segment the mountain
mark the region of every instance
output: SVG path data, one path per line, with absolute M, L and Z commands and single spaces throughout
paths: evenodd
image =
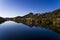
M 58 25 L 55 23 L 58 23 L 59 25 L 60 21 L 60 9 L 58 9 L 51 12 L 48 12 L 40 14 L 41 13 L 36 14 L 32 13 L 32 12 L 28 14 L 21 17 L 22 16 L 18 16 L 10 19 L 13 21 L 24 22 L 30 23 L 28 22 L 33 22 L 33 21 L 37 24 L 51 24 Z
M 0 21 L 6 21 L 6 19 L 1 17 L 0 16 Z
M 0 17 L 0 24 L 6 21 L 8 21 L 4 18 Z

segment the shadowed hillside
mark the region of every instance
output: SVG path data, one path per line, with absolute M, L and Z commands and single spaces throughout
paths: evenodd
M 6 21 L 8 21 L 4 18 L 0 17 L 0 24 Z
M 60 33 L 59 29 L 60 31 L 60 9 L 56 10 L 55 10 L 51 12 L 48 12 L 40 14 L 38 13 L 39 14 L 30 13 L 24 16 L 23 17 L 19 16 L 12 18 L 11 17 L 11 21 L 17 22 L 18 23 L 22 23 L 31 27 L 34 26 L 43 26 L 43 27 L 51 29 L 59 33 Z
M 59 33 L 60 33 L 60 9 L 56 10 L 55 10 L 51 12 L 48 12 L 40 14 L 39 13 L 37 14 L 32 13 L 32 12 L 28 14 L 21 17 L 22 16 L 18 16 L 13 18 L 4 18 L 0 17 L 0 25 L 2 22 L 9 21 L 13 21 L 18 23 L 22 23 L 31 27 L 33 26 L 37 26 L 35 27 L 39 26 L 40 27 L 41 26 L 45 28 L 51 29 Z
M 12 18 L 11 17 L 11 21 L 24 22 L 28 22 L 26 23 L 33 22 L 33 21 L 37 24 L 43 24 L 41 25 L 46 24 L 51 24 L 55 25 L 60 24 L 60 9 L 50 12 L 48 12 L 40 14 L 38 14 L 30 13 L 24 16 L 23 17 L 19 16 Z

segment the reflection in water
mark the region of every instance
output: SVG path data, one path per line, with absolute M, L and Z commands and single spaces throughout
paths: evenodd
M 44 24 L 34 23 L 34 21 L 30 22 L 20 22 L 14 21 L 17 23 L 22 23 L 30 27 L 36 26 L 34 27 L 42 27 L 50 29 L 58 33 L 60 33 L 60 25 L 54 25 L 50 22 L 49 24 Z
M 0 26 L 0 37 L 1 39 L 0 40 L 19 40 L 20 39 L 20 40 L 38 40 L 39 39 L 39 40 L 59 40 L 60 39 L 60 34 L 58 34 L 48 29 L 44 29 L 49 27 L 45 27 L 46 25 L 43 26 L 41 27 L 40 25 L 35 25 L 35 23 L 25 23 L 25 22 L 22 22 L 22 23 L 15 23 L 16 22 L 8 21 L 3 24 Z M 33 26 L 35 26 L 34 28 Z M 31 29 L 30 27 L 32 27 Z M 45 27 L 45 28 L 42 27 Z M 27 26 L 27 25 L 29 25 Z M 22 24 L 23 23 L 23 24 Z M 24 24 L 25 24 L 25 25 Z M 34 25 L 33 25 L 34 24 Z M 49 28 L 50 28 L 50 27 Z
M 43 25 L 38 23 L 34 23 L 34 21 L 30 22 L 20 22 L 14 21 L 17 23 L 22 23 L 30 27 L 34 27 L 32 26 L 38 27 L 42 27 L 50 29 L 58 33 L 60 33 L 60 25 L 57 24 L 57 25 L 50 24 L 46 25 L 48 24 L 43 24 Z M 1 21 L 0 24 L 4 23 L 6 21 Z
M 4 23 L 6 21 L 0 21 L 0 24 Z

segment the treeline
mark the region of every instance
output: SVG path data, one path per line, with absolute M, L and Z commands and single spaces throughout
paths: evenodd
M 29 23 L 34 21 L 36 24 L 51 24 L 58 25 L 56 23 L 60 24 L 60 9 L 56 10 L 55 10 L 51 12 L 41 13 L 43 14 L 38 13 L 36 14 L 32 13 L 32 12 L 28 14 L 21 17 L 22 16 L 18 16 L 10 19 L 13 21 L 21 22 L 25 22 Z

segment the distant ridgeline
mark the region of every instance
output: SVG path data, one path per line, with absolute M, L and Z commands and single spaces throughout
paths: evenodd
M 11 21 L 15 21 L 21 23 L 19 22 L 30 23 L 31 21 L 31 25 L 34 21 L 35 24 L 39 24 L 44 25 L 44 24 L 51 25 L 49 24 L 58 25 L 60 24 L 60 9 L 50 12 L 48 12 L 40 14 L 36 14 L 30 13 L 24 16 L 23 17 L 19 16 L 12 18 L 11 17 Z
M 43 27 L 48 28 L 59 32 L 60 33 L 59 29 L 60 31 L 60 9 L 58 9 L 51 12 L 48 12 L 40 14 L 36 14 L 30 13 L 21 17 L 22 16 L 18 16 L 13 18 L 1 18 L 0 16 L 0 22 L 3 21 L 7 21 L 5 20 L 9 21 L 7 20 L 13 21 L 18 23 L 22 23 L 30 26 L 45 26 Z
M 24 17 L 19 16 L 12 18 L 11 17 L 11 21 L 17 22 L 18 23 L 22 23 L 31 27 L 36 26 L 38 26 L 42 27 L 40 26 L 47 28 L 48 28 L 58 33 L 60 33 L 60 9 L 56 10 L 55 10 L 51 12 L 44 13 L 40 14 L 36 14 L 30 13 L 26 15 L 22 16 Z
M 13 18 L 4 18 L 0 17 L 0 21 L 6 21 L 7 20 L 19 22 L 19 23 L 22 22 L 30 23 L 31 21 L 31 25 L 34 21 L 35 24 L 41 24 L 41 25 L 45 24 L 50 25 L 51 24 L 56 25 L 60 25 L 60 9 L 50 12 L 48 12 L 40 14 L 36 14 L 30 13 L 21 17 L 22 16 L 18 16 Z

